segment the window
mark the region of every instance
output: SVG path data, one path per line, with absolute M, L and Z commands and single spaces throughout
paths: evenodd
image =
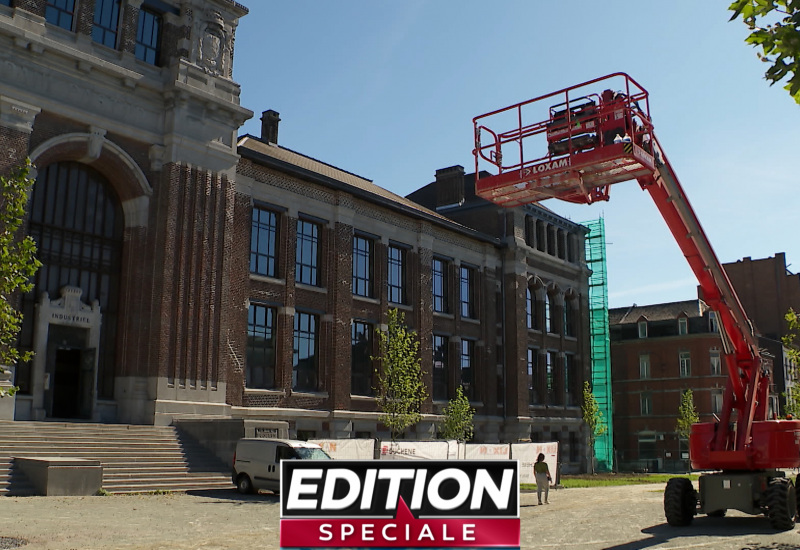
M 556 404 L 554 399 L 555 395 L 555 371 L 557 360 L 556 352 L 548 352 L 546 355 L 546 367 L 545 376 L 546 388 L 548 396 L 548 404 Z
M 529 404 L 532 405 L 537 403 L 538 399 L 536 388 L 537 360 L 538 362 L 538 350 L 531 348 L 527 348 L 527 378 L 529 398 Z
M 652 397 L 650 393 L 641 393 L 640 396 L 640 411 L 642 416 L 652 415 L 653 412 Z
M 565 300 L 563 311 L 563 327 L 565 336 L 574 337 L 576 333 L 575 326 L 575 311 L 573 307 L 573 300 Z
M 475 345 L 474 341 L 466 339 L 462 339 L 461 343 L 460 362 L 460 381 L 463 393 L 470 401 L 474 401 L 476 396 L 474 378 L 474 351 Z
M 373 375 L 374 371 L 371 357 L 373 352 L 372 347 L 372 343 L 373 327 L 368 323 L 359 321 L 352 321 L 352 327 L 351 350 L 351 393 L 355 395 L 371 396 L 374 392 L 373 387 Z
M 0 5 L 11 6 L 11 0 L 0 0 Z
M 248 311 L 247 351 L 246 360 L 246 388 L 270 389 L 275 387 L 276 338 L 275 334 L 276 320 L 275 309 L 261 305 L 251 304 Z
M 711 401 L 712 399 L 711 407 L 711 411 L 713 414 L 717 414 L 721 413 L 722 409 L 723 397 L 723 389 L 713 389 L 711 392 Z
M 434 258 L 432 264 L 433 307 L 434 312 L 449 313 L 449 291 L 447 274 L 449 265 L 447 261 L 439 258 Z
M 569 462 L 580 462 L 580 457 L 578 435 L 576 432 L 569 432 Z
M 550 295 L 546 292 L 544 296 L 545 302 L 545 328 L 548 333 L 551 333 L 553 330 L 552 315 L 552 308 Z
M 318 390 L 317 371 L 317 316 L 308 313 L 296 312 L 294 321 L 292 384 L 292 389 L 296 391 L 314 391 Z
M 117 35 L 119 22 L 120 0 L 96 0 L 92 32 L 92 38 L 94 41 L 110 48 L 115 48 L 117 44 Z
M 656 433 L 640 434 L 638 440 L 639 460 L 654 460 L 657 458 L 656 441 Z
M 387 281 L 388 287 L 388 300 L 393 303 L 402 304 L 406 303 L 405 278 L 406 250 L 397 246 L 390 245 L 388 249 L 388 277 Z
M 72 30 L 75 11 L 75 0 L 48 0 L 45 9 L 45 18 L 47 22 L 67 30 Z
M 475 278 L 476 269 L 465 266 L 460 266 L 460 292 L 461 316 L 465 318 L 476 318 L 475 282 Z
M 153 65 L 161 65 L 160 55 L 162 24 L 162 16 L 158 13 L 146 7 L 142 7 L 139 12 L 135 50 L 135 57 L 140 60 Z
M 651 377 L 650 369 L 650 355 L 645 353 L 639 354 L 639 374 L 641 379 L 646 379 Z
M 446 400 L 449 398 L 448 377 L 448 338 L 444 336 L 433 334 L 433 400 Z
M 709 331 L 715 333 L 719 331 L 718 321 L 717 319 L 717 315 L 715 311 L 709 311 Z
M 687 335 L 688 333 L 688 320 L 686 317 L 682 317 L 678 319 L 678 331 L 679 335 Z
M 574 354 L 564 354 L 564 387 L 567 394 L 567 400 L 566 405 L 571 406 L 577 405 L 577 400 L 578 394 L 576 386 L 576 362 Z
M 638 327 L 638 337 L 641 338 L 647 338 L 648 333 L 647 326 L 647 321 L 639 321 L 637 325 Z
M 315 286 L 319 285 L 318 269 L 319 257 L 319 225 L 312 222 L 300 219 L 297 223 L 296 258 L 296 271 L 295 278 L 298 283 Z
M 276 213 L 259 207 L 254 207 L 252 213 L 250 263 L 250 272 L 274 278 L 277 274 L 277 222 L 278 218 Z
M 363 236 L 356 235 L 353 239 L 353 279 L 352 284 L 353 290 L 353 294 L 366 297 L 374 297 L 373 272 L 373 241 Z
M 535 293 L 528 287 L 526 290 L 526 311 L 527 329 L 538 329 L 537 311 Z
M 722 375 L 722 370 L 720 350 L 715 348 L 710 350 L 710 359 L 711 375 Z
M 681 377 L 687 377 L 691 375 L 691 359 L 690 352 L 686 351 L 679 352 L 680 374 Z

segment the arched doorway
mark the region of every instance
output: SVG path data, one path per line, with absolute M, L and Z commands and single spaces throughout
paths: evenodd
M 37 256 L 43 265 L 35 275 L 35 290 L 23 297 L 23 328 L 20 336 L 22 349 L 39 349 L 33 363 L 18 367 L 16 381 L 21 393 L 33 396 L 33 417 L 90 418 L 96 399 L 113 399 L 116 328 L 117 324 L 120 270 L 124 222 L 119 198 L 108 180 L 93 167 L 70 161 L 50 164 L 39 172 L 31 197 L 28 231 L 38 245 Z M 91 304 L 96 301 L 102 313 L 101 327 L 87 326 L 85 318 L 36 319 L 36 303 L 44 291 L 54 300 L 63 294 L 65 288 L 75 289 L 82 303 Z M 91 330 L 99 330 L 99 338 L 88 338 Z M 36 339 L 46 338 L 46 347 Z

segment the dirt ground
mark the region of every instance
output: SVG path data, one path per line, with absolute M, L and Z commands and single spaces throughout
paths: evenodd
M 17 538 L 28 541 L 20 550 L 84 550 L 99 549 L 144 550 L 190 549 L 197 550 L 266 550 L 279 548 L 279 500 L 272 495 L 242 496 L 232 491 L 211 491 L 203 493 L 82 497 L 0 497 L 0 548 L 5 548 Z M 549 506 L 537 506 L 535 493 L 523 492 L 521 496 L 521 547 L 528 549 L 598 549 L 631 550 L 673 548 L 736 550 L 800 550 L 800 525 L 792 531 L 774 532 L 766 519 L 732 512 L 725 518 L 698 517 L 689 528 L 674 528 L 667 526 L 663 517 L 663 484 L 620 487 L 551 490 Z

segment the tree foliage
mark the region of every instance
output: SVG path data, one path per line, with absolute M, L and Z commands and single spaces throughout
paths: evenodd
M 445 417 L 442 430 L 439 436 L 443 439 L 463 441 L 469 441 L 472 437 L 474 432 L 473 417 L 476 411 L 470 406 L 469 401 L 464 394 L 460 384 L 457 388 L 457 394 L 455 398 L 449 401 L 444 410 Z
M 678 414 L 676 430 L 681 438 L 688 439 L 691 432 L 691 426 L 699 421 L 699 416 L 696 409 L 693 398 L 693 393 L 691 389 L 686 389 L 682 394 Z
M 741 18 L 751 31 L 746 40 L 747 43 L 762 50 L 756 55 L 764 62 L 769 64 L 764 77 L 772 85 L 785 80 L 785 88 L 796 102 L 800 105 L 800 0 L 736 0 L 729 6 L 729 10 L 734 12 L 731 20 Z
M 788 332 L 782 338 L 782 342 L 785 347 L 787 356 L 793 363 L 791 375 L 796 378 L 798 374 L 798 365 L 800 365 L 800 331 L 800 316 L 791 307 L 785 316 Z M 800 418 L 800 399 L 796 396 L 796 386 L 793 391 L 783 394 L 785 401 L 785 407 L 783 413 L 786 415 L 791 415 L 795 418 Z
M 29 361 L 32 355 L 30 352 L 21 354 L 16 346 L 17 336 L 22 324 L 22 315 L 12 304 L 19 292 L 29 292 L 32 287 L 31 278 L 41 264 L 35 257 L 36 245 L 31 237 L 20 238 L 17 233 L 25 217 L 25 210 L 28 200 L 28 191 L 33 183 L 28 177 L 31 167 L 29 160 L 25 164 L 15 169 L 7 176 L 0 176 L 0 370 L 5 366 L 15 365 L 18 361 Z M 0 397 L 13 394 L 16 388 L 6 391 L 0 388 Z
M 581 406 L 583 420 L 588 429 L 591 454 L 591 469 L 594 473 L 594 449 L 596 438 L 606 433 L 607 427 L 601 410 L 588 381 L 584 381 L 584 385 Z
M 371 358 L 381 363 L 377 373 L 377 398 L 382 414 L 378 419 L 391 430 L 392 442 L 406 429 L 421 420 L 421 407 L 428 395 L 422 379 L 419 352 L 419 342 L 416 332 L 409 330 L 405 325 L 404 314 L 396 309 L 388 309 L 388 323 L 386 331 L 377 330 L 377 334 L 380 346 L 380 356 Z

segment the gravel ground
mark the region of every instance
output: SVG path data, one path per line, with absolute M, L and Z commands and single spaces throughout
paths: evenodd
M 201 493 L 149 495 L 124 495 L 89 497 L 0 497 L 0 549 L 11 548 L 22 539 L 28 542 L 20 550 L 79 550 L 102 549 L 139 550 L 195 549 L 200 550 L 267 550 L 279 548 L 279 500 L 272 495 L 242 496 L 232 491 L 210 491 Z M 550 506 L 537 506 L 535 493 L 522 493 L 521 498 L 521 546 L 527 549 L 598 549 L 631 550 L 678 548 L 726 550 L 800 550 L 800 527 L 784 532 L 774 532 L 766 519 L 732 512 L 725 518 L 698 517 L 689 528 L 670 528 L 663 518 L 663 484 L 620 487 L 550 490 Z

